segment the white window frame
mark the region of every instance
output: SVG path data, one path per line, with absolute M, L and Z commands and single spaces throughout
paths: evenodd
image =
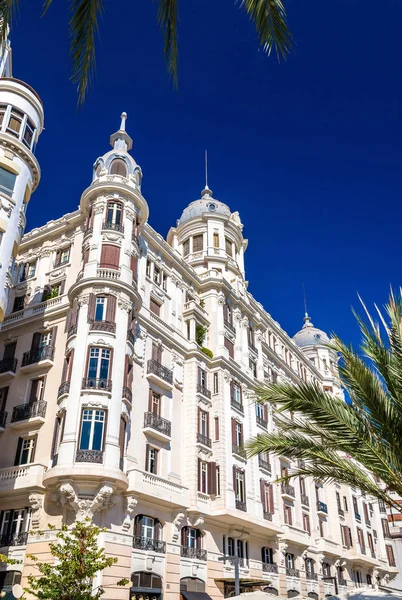
M 245 473 L 239 470 L 236 470 L 236 500 L 241 502 L 245 502 L 245 490 L 244 486 L 245 480 Z
M 102 422 L 102 436 L 100 446 L 102 447 L 103 444 L 105 431 L 106 411 L 102 410 L 93 409 L 85 408 L 82 413 L 81 421 L 80 436 L 80 447 L 81 445 L 82 431 L 84 422 L 90 422 L 90 432 L 88 446 L 89 446 L 88 450 L 91 450 L 93 446 L 95 425 L 96 422 Z
M 100 322 L 105 320 L 106 313 L 107 307 L 107 298 L 104 296 L 97 296 L 95 300 L 95 311 L 94 316 L 95 314 L 95 320 Z M 102 316 L 101 320 L 96 318 L 97 311 L 97 307 L 102 304 Z
M 153 447 L 149 447 L 148 450 L 148 471 L 152 474 L 157 474 L 157 468 L 156 470 L 157 464 L 157 454 L 158 450 Z
M 141 537 L 147 539 L 154 539 L 155 527 L 155 519 L 151 517 L 145 516 L 143 516 L 141 522 Z
M 242 428 L 242 424 L 237 422 L 236 421 L 235 428 L 235 434 L 236 446 L 241 447 L 243 442 Z
M 32 456 L 34 452 L 35 446 L 35 437 L 26 437 L 28 438 L 23 438 L 23 440 L 21 446 L 18 463 L 20 466 L 27 465 L 32 463 Z M 27 461 L 23 463 L 21 462 L 22 458 L 24 452 L 27 452 Z

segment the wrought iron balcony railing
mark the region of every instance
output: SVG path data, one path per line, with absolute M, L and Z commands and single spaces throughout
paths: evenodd
M 288 484 L 282 483 L 281 486 L 281 490 L 282 494 L 285 494 L 294 498 L 295 496 L 295 491 L 294 487 Z
M 28 532 L 21 533 L 16 533 L 4 534 L 0 536 L 0 547 L 17 546 L 21 546 L 26 545 L 28 538 Z
M 116 323 L 104 320 L 91 320 L 89 321 L 90 325 L 90 330 L 93 331 L 102 331 L 111 333 L 115 333 L 116 329 Z
M 150 412 L 144 412 L 144 427 L 150 427 L 155 430 L 160 432 L 167 436 L 171 437 L 171 422 L 161 417 Z
M 37 401 L 31 403 L 19 405 L 14 408 L 12 413 L 11 422 L 16 422 L 36 417 L 44 418 L 46 413 L 47 402 L 41 401 Z
M 111 393 L 112 386 L 112 382 L 110 379 L 98 378 L 84 378 L 82 384 L 82 389 L 92 389 L 103 390 Z
M 134 536 L 133 541 L 133 547 L 137 549 L 146 550 L 155 552 L 160 553 L 166 553 L 166 543 L 163 541 L 140 536 Z
M 70 382 L 66 381 L 65 381 L 59 386 L 58 391 L 58 397 L 59 397 L 64 394 L 68 394 L 70 389 Z
M 263 572 L 274 573 L 278 573 L 278 565 L 273 563 L 263 563 L 262 568 L 263 568 Z
M 0 426 L 1 428 L 5 428 L 7 418 L 8 414 L 8 412 L 6 411 L 0 411 Z
M 147 365 L 147 374 L 152 373 L 159 377 L 171 385 L 173 382 L 173 372 L 155 360 L 153 359 L 149 359 Z
M 259 467 L 265 470 L 266 471 L 271 472 L 271 464 L 267 461 L 261 458 L 259 458 Z
M 305 506 L 309 506 L 309 497 L 305 494 L 301 494 L 301 503 Z
M 306 572 L 306 577 L 308 580 L 312 580 L 317 581 L 318 577 L 317 578 L 317 573 Z
M 134 333 L 129 329 L 127 332 L 127 339 L 133 346 L 135 342 L 134 336 Z
M 200 384 L 197 384 L 197 392 L 202 394 L 206 397 L 210 399 L 211 397 L 211 391 L 207 389 L 208 388 Z
M 237 500 L 236 498 L 236 508 L 239 510 L 243 510 L 241 511 L 247 512 L 247 506 L 245 501 Z
M 263 514 L 264 518 L 265 519 L 271 521 L 272 521 L 273 517 L 272 513 L 268 512 L 264 510 Z
M 228 328 L 231 332 L 235 334 L 236 332 L 236 330 L 232 323 L 228 319 L 224 319 L 224 326 Z
M 129 401 L 131 404 L 132 400 L 132 391 L 126 386 L 124 386 L 122 392 L 122 397 Z
M 242 404 L 233 398 L 231 398 L 231 406 L 243 414 L 244 414 L 244 408 Z
M 256 422 L 262 427 L 266 429 L 267 429 L 268 423 L 268 422 L 261 417 L 257 415 L 256 418 Z
M 210 438 L 200 433 L 197 433 L 197 442 L 201 443 L 206 446 L 210 447 L 212 446 L 212 442 Z
M 197 558 L 195 559 L 206 561 L 207 559 L 207 550 L 202 549 L 198 548 L 181 546 L 181 555 L 182 557 L 191 558 Z
M 232 445 L 232 453 L 237 455 L 241 457 L 246 459 L 247 458 L 247 454 L 245 449 L 244 446 Z
M 15 373 L 17 368 L 18 359 L 16 358 L 5 358 L 0 361 L 0 373 L 10 372 Z
M 286 575 L 290 576 L 299 577 L 300 575 L 300 573 L 298 569 L 286 567 Z
M 328 514 L 328 509 L 327 504 L 321 501 L 317 501 L 317 511 L 320 511 L 326 514 Z
M 81 462 L 94 463 L 103 464 L 103 450 L 77 450 L 76 455 L 76 462 Z
M 124 232 L 124 225 L 122 224 L 105 221 L 107 222 L 103 222 L 102 229 L 103 230 L 111 230 L 120 232 Z
M 337 579 L 339 585 L 342 586 L 347 586 L 347 580 L 343 579 L 345 578 L 339 577 Z
M 39 362 L 42 360 L 53 360 L 54 354 L 54 350 L 55 350 L 54 346 L 49 344 L 45 346 L 36 348 L 24 353 L 22 361 L 22 367 Z

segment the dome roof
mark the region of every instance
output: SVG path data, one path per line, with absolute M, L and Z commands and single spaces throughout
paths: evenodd
M 301 330 L 294 335 L 293 339 L 298 347 L 301 347 L 317 345 L 322 345 L 326 344 L 330 342 L 328 335 L 323 331 L 315 327 L 312 323 L 310 318 L 306 312 L 304 320 L 305 322 Z
M 231 213 L 230 208 L 225 204 L 213 198 L 211 190 L 206 186 L 201 194 L 201 198 L 190 203 L 184 210 L 177 224 L 180 225 L 196 217 L 202 216 L 205 213 L 218 214 L 230 217 Z

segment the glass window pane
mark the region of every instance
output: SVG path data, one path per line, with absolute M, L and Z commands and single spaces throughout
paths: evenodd
M 93 378 L 95 379 L 97 375 L 97 369 L 98 359 L 96 358 L 90 358 L 88 370 L 88 378 Z
M 100 375 L 100 379 L 106 379 L 108 378 L 109 368 L 109 360 L 105 358 L 102 358 L 101 360 Z
M 86 420 L 85 419 L 82 423 L 81 433 L 80 448 L 82 450 L 84 450 L 89 449 L 90 439 L 91 422 Z
M 0 190 L 4 191 L 7 193 L 12 193 L 14 189 L 16 179 L 16 175 L 5 169 L 1 167 L 0 168 Z
M 94 432 L 92 445 L 92 449 L 95 450 L 101 450 L 102 446 L 103 430 L 103 423 L 99 421 L 96 421 L 94 425 Z

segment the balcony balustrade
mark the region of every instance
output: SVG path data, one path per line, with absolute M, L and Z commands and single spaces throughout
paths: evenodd
M 181 556 L 183 557 L 190 558 L 194 558 L 199 560 L 206 561 L 207 559 L 207 550 L 202 549 L 198 548 L 181 546 Z
M 259 467 L 264 470 L 270 473 L 271 473 L 271 464 L 267 461 L 259 457 Z
M 151 412 L 144 412 L 144 428 L 148 427 L 165 435 L 171 438 L 171 422 L 163 418 L 158 415 L 156 415 Z
M 200 384 L 197 384 L 197 392 L 202 394 L 209 399 L 211 398 L 211 391 L 209 390 L 204 386 Z
M 278 566 L 277 564 L 269 563 L 264 563 L 263 562 L 262 567 L 263 572 L 274 573 L 278 573 Z
M 173 372 L 155 360 L 153 359 L 149 359 L 147 365 L 147 373 L 149 374 L 151 373 L 155 375 L 170 384 L 174 383 L 173 382 Z
M 300 573 L 298 569 L 286 567 L 286 575 L 296 577 L 300 577 Z
M 133 548 L 161 553 L 166 553 L 166 543 L 163 541 L 140 536 L 134 536 L 133 541 Z
M 5 534 L 0 536 L 0 547 L 19 546 L 23 546 L 27 544 L 28 536 L 28 532 L 15 533 Z
M 102 331 L 110 333 L 115 333 L 116 329 L 116 323 L 104 320 L 91 320 L 89 321 L 90 325 L 90 331 Z
M 327 514 L 328 514 L 328 509 L 327 504 L 321 501 L 317 501 L 317 511 L 320 512 Z
M 70 390 L 70 382 L 66 381 L 59 386 L 58 391 L 58 398 L 65 394 L 68 394 Z
M 242 458 L 247 459 L 247 454 L 245 449 L 244 446 L 232 445 L 232 453 Z
M 244 414 L 244 408 L 242 404 L 233 398 L 231 400 L 231 406 L 237 410 L 241 413 Z
M 9 372 L 15 374 L 16 372 L 18 360 L 17 358 L 5 358 L 0 361 L 0 374 Z
M 117 231 L 123 233 L 124 231 L 124 226 L 123 224 L 115 223 L 108 221 L 104 222 L 103 221 L 102 229 L 103 231 L 108 230 Z
M 115 280 L 119 280 L 121 275 L 120 271 L 120 267 L 113 265 L 101 264 L 99 268 L 97 270 L 97 277 L 102 278 Z
M 239 567 L 244 568 L 248 567 L 248 560 L 247 558 L 239 557 L 238 560 Z M 225 560 L 231 565 L 234 566 L 235 558 L 229 557 Z
M 112 382 L 110 379 L 98 378 L 84 378 L 82 384 L 82 389 L 94 389 L 102 391 L 111 392 L 112 386 Z
M 281 491 L 282 495 L 285 495 L 291 497 L 291 498 L 295 498 L 295 491 L 294 487 L 288 484 L 284 483 L 282 483 L 281 486 Z
M 36 417 L 45 418 L 47 405 L 47 402 L 41 401 L 37 401 L 31 403 L 19 405 L 14 407 L 11 419 L 11 423 L 31 419 Z
M 246 512 L 247 512 L 247 506 L 245 501 L 237 500 L 236 498 L 236 509 Z
M 99 450 L 77 450 L 76 455 L 76 462 L 94 463 L 101 464 L 103 463 L 103 451 Z
M 210 438 L 200 433 L 197 433 L 197 442 L 201 443 L 206 446 L 210 447 L 212 446 L 212 442 Z
M 310 573 L 306 572 L 306 578 L 309 580 L 317 581 L 318 577 L 317 578 L 317 573 Z
M 302 505 L 309 507 L 309 497 L 305 494 L 301 494 L 301 501 Z
M 45 346 L 36 348 L 24 353 L 22 361 L 22 367 L 24 367 L 41 361 L 46 360 L 52 361 L 54 357 L 54 350 L 55 350 L 54 346 L 49 344 Z
M 268 422 L 258 415 L 256 417 L 256 421 L 258 425 L 259 425 L 265 429 L 267 429 L 268 425 Z

